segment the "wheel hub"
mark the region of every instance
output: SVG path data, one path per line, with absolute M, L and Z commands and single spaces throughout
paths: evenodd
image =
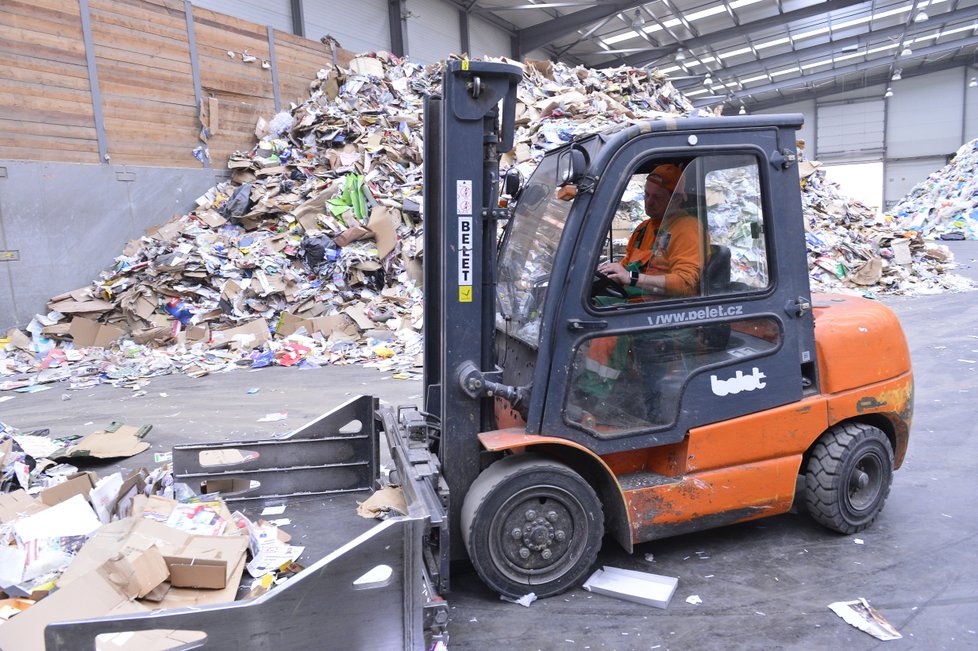
M 506 526 L 500 528 L 500 540 L 503 553 L 509 562 L 522 569 L 532 571 L 545 569 L 561 559 L 566 554 L 572 529 L 571 523 L 572 517 L 566 506 L 555 500 L 533 500 L 533 505 L 529 505 L 524 502 L 522 506 L 511 509 L 506 517 Z
M 853 509 L 860 510 L 868 508 L 874 503 L 881 489 L 881 462 L 874 455 L 866 455 L 858 461 L 849 476 L 848 502 Z

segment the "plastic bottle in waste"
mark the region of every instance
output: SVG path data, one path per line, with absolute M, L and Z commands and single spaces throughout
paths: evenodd
M 187 325 L 190 321 L 193 315 L 189 307 L 182 301 L 178 299 L 173 299 L 166 304 L 166 311 L 183 325 Z

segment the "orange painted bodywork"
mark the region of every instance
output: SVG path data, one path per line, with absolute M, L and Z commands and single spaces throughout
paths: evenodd
M 508 428 L 478 435 L 487 450 L 520 452 L 537 445 L 556 445 L 575 450 L 597 462 L 617 489 L 620 503 L 605 511 L 628 517 L 627 527 L 608 527 L 629 532 L 630 540 L 620 540 L 627 546 L 653 539 L 783 513 L 791 508 L 797 479 L 805 453 L 831 425 L 854 419 L 878 425 L 890 436 L 897 468 L 901 465 L 906 452 L 913 405 L 913 382 L 908 348 L 896 317 L 884 306 L 858 297 L 815 295 L 816 346 L 821 393 L 810 395 L 795 403 L 691 429 L 680 443 L 598 456 L 584 445 L 562 438 L 527 434 L 519 419 L 507 420 Z
M 836 394 L 847 390 L 874 384 L 883 379 L 897 377 L 911 368 L 910 354 L 898 320 L 893 312 L 881 304 L 858 297 L 828 294 L 816 294 L 812 296 L 816 328 L 816 344 L 820 383 L 823 394 Z

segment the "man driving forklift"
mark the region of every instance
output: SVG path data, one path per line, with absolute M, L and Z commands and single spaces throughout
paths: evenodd
M 680 186 L 683 171 L 677 164 L 668 163 L 656 166 L 646 177 L 644 192 L 644 207 L 647 218 L 634 229 L 626 247 L 626 253 L 620 262 L 607 261 L 599 266 L 598 272 L 623 286 L 630 300 L 647 300 L 655 296 L 690 296 L 698 294 L 700 277 L 704 262 L 704 248 L 702 244 L 702 228 L 699 220 L 681 208 L 686 199 L 686 194 Z
M 682 167 L 673 163 L 662 163 L 653 168 L 645 178 L 643 205 L 647 218 L 638 224 L 632 232 L 621 260 L 603 262 L 597 272 L 620 286 L 626 298 L 595 295 L 595 306 L 609 307 L 617 303 L 645 301 L 671 297 L 685 297 L 699 294 L 701 277 L 705 263 L 704 229 L 699 219 L 682 208 L 688 196 L 684 190 Z M 584 371 L 578 381 L 582 405 L 588 414 L 585 418 L 598 422 L 609 418 L 609 411 L 618 419 L 622 413 L 619 404 L 630 404 L 632 413 L 649 422 L 657 422 L 658 386 L 670 363 L 676 361 L 693 342 L 687 341 L 689 332 L 647 333 L 642 335 L 598 338 L 591 341 L 587 352 Z M 643 404 L 648 407 L 636 412 L 635 407 Z

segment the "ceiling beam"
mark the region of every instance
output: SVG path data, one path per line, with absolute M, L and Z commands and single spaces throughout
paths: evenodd
M 833 95 L 878 85 L 883 86 L 889 84 L 888 70 L 877 73 L 867 74 L 859 84 L 855 84 L 845 81 L 835 84 L 793 91 L 789 96 L 756 102 L 748 100 L 743 102 L 749 111 L 757 111 L 781 107 L 787 104 Z M 903 74 L 904 79 L 940 72 L 945 70 L 969 66 L 972 60 L 971 55 L 959 55 L 954 57 L 933 62 L 926 63 L 912 71 Z
M 761 30 L 785 25 L 792 22 L 822 15 L 829 12 L 843 9 L 856 5 L 867 4 L 866 0 L 829 0 L 800 9 L 739 25 L 716 32 L 693 38 L 674 44 L 674 49 L 683 48 L 687 50 L 700 47 L 708 47 L 738 38 L 744 39 Z M 655 61 L 663 55 L 650 56 L 642 53 L 596 63 L 590 67 L 598 68 L 622 65 L 641 66 Z
M 517 35 L 521 50 L 524 54 L 589 25 L 612 15 L 646 4 L 650 0 L 629 0 L 613 2 L 603 2 L 595 6 L 568 14 L 517 30 Z
M 734 100 L 752 95 L 788 90 L 827 80 L 833 80 L 842 75 L 857 72 L 871 71 L 875 68 L 885 68 L 888 77 L 890 61 L 886 56 L 875 60 L 861 62 L 847 66 L 825 70 L 817 73 L 799 76 L 781 81 L 729 92 L 725 95 Z M 978 45 L 978 35 L 967 38 L 915 50 L 911 56 L 901 60 L 922 58 L 932 55 L 938 55 L 968 47 Z M 698 102 L 695 97 L 690 100 L 697 106 L 713 105 L 717 102 Z M 907 74 L 912 74 L 912 70 L 908 70 Z
M 444 2 L 466 12 L 470 15 L 474 15 L 491 24 L 513 37 L 517 32 L 517 28 L 512 24 L 491 11 L 481 8 L 472 0 L 441 0 Z
M 831 54 L 841 53 L 842 49 L 853 46 L 863 49 L 882 39 L 903 34 L 906 29 L 906 25 L 896 25 L 890 27 L 871 31 L 867 33 L 760 59 L 760 60 L 727 67 L 713 73 L 713 77 L 735 79 L 771 70 L 783 65 L 797 64 L 806 58 L 812 59 Z M 932 32 L 950 22 L 959 20 L 963 21 L 978 18 L 978 6 L 966 8 L 933 16 L 926 23 L 912 23 L 914 28 L 907 30 L 907 36 L 917 36 L 924 33 Z M 676 84 L 677 88 L 683 89 L 683 84 Z

